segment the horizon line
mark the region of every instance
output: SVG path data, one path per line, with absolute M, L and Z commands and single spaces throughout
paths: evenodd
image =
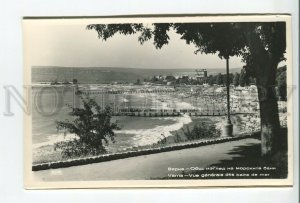
M 226 69 L 225 67 L 223 68 L 219 67 L 213 68 L 202 67 L 196 68 L 198 67 L 192 68 L 153 68 L 131 67 L 123 67 L 101 66 L 67 66 L 49 65 L 34 65 L 30 67 L 33 68 L 52 68 L 50 67 L 55 68 L 116 68 L 133 69 L 140 69 L 157 70 L 181 70 L 185 69 L 189 70 L 204 69 L 208 69 L 206 70 L 213 69 Z M 229 69 L 238 69 L 238 68 L 242 69 L 242 67 L 233 67 Z

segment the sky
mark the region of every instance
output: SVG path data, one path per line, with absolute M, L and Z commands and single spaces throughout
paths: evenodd
M 188 69 L 203 68 L 209 69 L 214 68 L 225 68 L 226 62 L 222 60 L 216 55 L 195 54 L 194 52 L 196 49 L 194 45 L 187 45 L 185 41 L 180 39 L 180 35 L 176 34 L 173 30 L 169 32 L 170 39 L 168 44 L 161 49 L 156 49 L 152 40 L 145 42 L 142 46 L 138 41 L 138 34 L 127 36 L 117 34 L 106 41 L 99 39 L 95 30 L 87 30 L 85 24 L 73 23 L 68 24 L 52 23 L 45 23 L 40 22 L 36 23 L 26 23 L 24 27 L 24 44 L 25 56 L 31 66 L 53 66 L 76 67 L 115 67 L 138 68 L 169 69 L 167 68 L 184 68 Z M 244 65 L 239 58 L 233 56 L 230 60 L 230 67 L 235 68 L 240 68 Z

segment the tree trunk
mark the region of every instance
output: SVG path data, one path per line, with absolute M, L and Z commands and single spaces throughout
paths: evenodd
M 256 70 L 256 74 L 258 94 L 259 104 L 260 108 L 261 128 L 261 150 L 262 156 L 268 156 L 274 154 L 277 150 L 279 146 L 280 140 L 280 126 L 278 108 L 276 93 L 275 84 L 277 68 L 278 63 L 274 63 L 270 60 L 261 61 L 260 67 Z
M 258 84 L 258 95 L 260 108 L 261 128 L 261 150 L 262 156 L 266 156 L 274 154 L 278 148 L 278 146 L 280 142 L 280 133 L 279 135 L 280 127 L 279 116 L 278 111 L 278 107 L 276 98 L 275 87 L 273 86 L 274 87 L 267 85 L 262 85 Z
M 261 152 L 262 156 L 268 156 L 274 154 L 277 150 L 279 146 L 280 142 L 280 125 L 279 118 L 278 107 L 275 89 L 275 83 L 277 68 L 278 64 L 280 60 L 280 57 L 272 52 L 265 48 L 263 40 L 254 30 L 257 28 L 249 25 L 247 27 L 246 37 L 248 40 L 250 50 L 252 58 L 251 64 L 254 71 L 258 92 L 258 96 L 260 109 L 261 125 Z

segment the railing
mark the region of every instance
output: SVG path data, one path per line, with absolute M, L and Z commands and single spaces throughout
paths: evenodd
M 119 109 L 115 111 L 113 111 L 113 116 L 127 116 L 148 117 L 155 117 L 176 116 L 180 116 L 184 114 L 191 116 L 225 116 L 227 112 L 225 111 L 227 110 L 208 110 L 188 109 L 179 109 L 167 110 L 157 109 L 159 110 L 153 109 L 144 109 L 138 108 L 140 109 Z M 241 111 L 231 111 L 232 116 L 233 115 L 238 114 L 255 114 L 259 112 Z

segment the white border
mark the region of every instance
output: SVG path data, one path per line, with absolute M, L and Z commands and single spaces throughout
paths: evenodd
M 23 62 L 22 57 L 22 42 L 21 21 L 23 16 L 84 16 L 144 14 L 150 14 L 219 13 L 292 13 L 293 61 L 294 66 L 293 79 L 296 90 L 294 100 L 294 123 L 299 123 L 298 111 L 299 91 L 298 83 L 299 70 L 299 1 L 291 0 L 210 0 L 191 0 L 187 1 L 175 0 L 154 0 L 150 1 L 130 0 L 115 1 L 93 0 L 88 2 L 84 0 L 67 1 L 55 0 L 48 1 L 29 0 L 25 2 L 13 1 L 3 1 L 0 8 L 1 35 L 0 40 L 0 85 L 15 85 L 20 92 L 23 84 L 22 77 Z M 184 202 L 216 202 L 220 201 L 225 202 L 298 202 L 299 183 L 298 179 L 299 167 L 299 138 L 295 135 L 294 146 L 294 157 L 295 163 L 294 170 L 294 188 L 238 188 L 194 190 L 117 190 L 76 190 L 26 191 L 23 187 L 23 165 L 22 112 L 18 107 L 14 106 L 15 117 L 6 118 L 1 113 L 0 118 L 3 140 L 0 144 L 0 155 L 2 164 L 0 168 L 0 199 L 9 202 L 16 202 L 20 201 L 39 202 L 45 201 L 52 202 L 85 202 L 92 201 L 127 202 L 151 202 L 155 201 Z M 0 104 L 3 108 L 4 102 L 4 94 L 2 87 Z M 294 134 L 299 135 L 298 125 L 294 125 Z

